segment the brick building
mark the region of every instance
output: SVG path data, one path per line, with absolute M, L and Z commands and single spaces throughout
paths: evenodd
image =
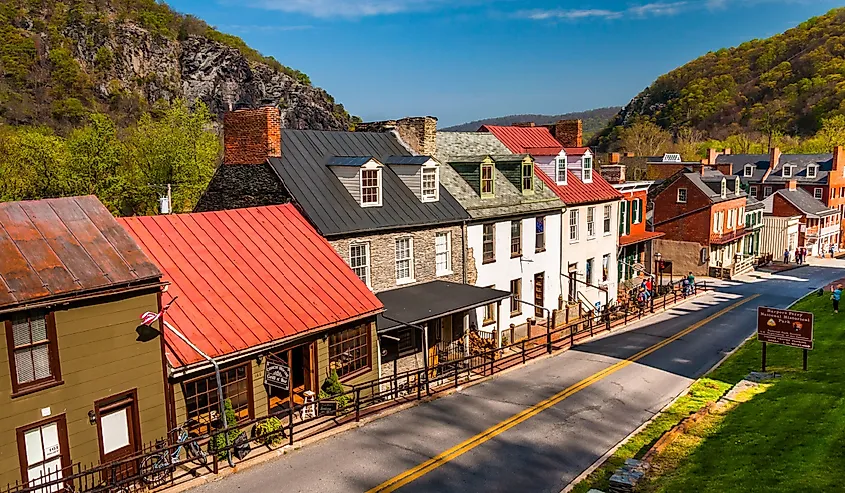
M 796 180 L 790 180 L 784 188 L 778 190 L 763 200 L 765 212 L 773 216 L 784 218 L 799 216 L 799 232 L 796 247 L 802 247 L 807 248 L 809 255 L 822 256 L 829 250 L 831 245 L 838 245 L 840 241 L 840 230 L 841 214 L 837 209 L 828 207 L 814 197 L 804 189 L 799 187 Z M 781 252 L 773 252 L 777 257 Z
M 785 189 L 791 181 L 795 181 L 797 187 L 804 190 L 827 207 L 838 210 L 841 218 L 845 212 L 845 147 L 836 146 L 832 153 L 812 154 L 784 154 L 777 148 L 772 148 L 768 154 L 732 154 L 731 149 L 720 151 L 709 149 L 707 163 L 716 167 L 724 173 L 738 176 L 751 197 L 763 200 L 779 190 Z M 845 239 L 845 230 L 840 229 L 839 240 L 840 247 Z
M 458 355 L 467 347 L 468 332 L 475 309 L 510 297 L 508 292 L 472 286 L 475 275 L 465 258 L 467 212 L 441 184 L 441 165 L 433 156 L 436 119 L 428 117 L 364 124 L 358 128 L 377 132 L 340 132 L 281 129 L 277 107 L 268 106 L 242 109 L 227 114 L 224 120 L 225 158 L 197 206 L 198 211 L 215 210 L 292 202 L 385 305 L 385 311 L 377 320 L 380 374 L 437 364 L 443 354 Z
M 662 238 L 655 240 L 655 250 L 662 255 L 663 259 L 672 261 L 674 270 L 685 273 L 689 271 L 699 275 L 735 275 L 751 269 L 751 260 L 743 257 L 742 240 L 746 233 L 745 224 L 746 193 L 741 189 L 739 178 L 725 175 L 700 164 L 699 171 L 681 172 L 663 182 L 651 195 L 654 204 L 653 215 L 654 228 L 666 235 Z

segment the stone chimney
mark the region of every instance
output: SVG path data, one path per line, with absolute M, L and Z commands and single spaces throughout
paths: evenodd
M 436 153 L 436 142 L 437 118 L 430 116 L 423 117 L 408 117 L 397 120 L 390 120 L 386 121 L 362 123 L 356 126 L 355 132 L 382 132 L 395 131 L 403 142 L 414 152 L 419 155 L 432 156 Z
M 531 128 L 536 127 L 536 124 L 533 122 L 515 122 L 511 125 L 515 127 L 520 127 Z
M 561 120 L 556 123 L 547 126 L 554 137 L 563 147 L 583 147 L 582 136 L 583 138 L 582 124 L 582 120 Z
M 787 190 L 792 191 L 796 191 L 797 187 L 797 180 L 793 179 L 787 182 L 787 187 L 786 185 Z
M 281 114 L 279 108 L 269 103 L 256 108 L 252 108 L 240 103 L 234 111 L 227 112 L 224 116 L 224 155 L 223 164 L 263 164 L 268 157 L 281 157 Z
M 833 150 L 833 160 L 832 169 L 836 171 L 840 171 L 845 170 L 845 147 L 841 146 L 835 146 Z
M 626 166 L 622 164 L 608 164 L 601 166 L 600 171 L 601 176 L 609 183 L 614 184 L 621 184 L 626 182 Z

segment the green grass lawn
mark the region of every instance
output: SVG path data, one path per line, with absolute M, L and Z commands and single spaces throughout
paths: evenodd
M 676 468 L 648 481 L 647 491 L 663 492 L 822 492 L 845 491 L 845 477 L 842 472 L 845 461 L 845 312 L 833 315 L 828 294 L 819 297 L 813 294 L 796 304 L 792 309 L 814 312 L 815 348 L 809 354 L 809 372 L 801 371 L 802 352 L 798 349 L 772 345 L 768 347 L 768 370 L 783 374 L 770 388 L 731 410 L 709 429 L 701 440 L 679 460 Z M 718 369 L 707 377 L 730 386 L 742 379 L 748 372 L 760 369 L 761 345 L 756 339 L 746 343 Z

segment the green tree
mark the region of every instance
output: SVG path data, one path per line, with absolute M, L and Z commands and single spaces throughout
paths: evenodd
M 0 137 L 0 174 L 3 178 L 0 182 L 0 200 L 20 200 L 37 199 L 62 196 L 68 192 L 68 178 L 66 166 L 68 156 L 64 139 L 55 135 L 49 129 L 37 127 L 24 127 L 15 129 L 6 129 Z
M 671 134 L 653 123 L 649 121 L 639 121 L 628 127 L 620 130 L 620 147 L 626 152 L 631 152 L 638 156 L 648 156 L 661 155 L 668 150 L 672 142 Z
M 95 194 L 114 212 L 119 212 L 121 208 L 121 197 L 129 185 L 130 177 L 121 165 L 121 159 L 123 155 L 122 145 L 118 138 L 114 123 L 107 115 L 95 114 L 90 117 L 90 123 L 84 127 L 72 131 L 67 140 L 68 157 L 67 168 L 70 178 L 68 182 L 69 193 L 75 195 Z

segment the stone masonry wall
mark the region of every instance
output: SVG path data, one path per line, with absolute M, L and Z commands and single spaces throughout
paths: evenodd
M 436 152 L 436 135 L 437 121 L 436 117 L 427 116 L 423 117 L 410 117 L 394 120 L 362 123 L 356 126 L 355 132 L 383 132 L 395 130 L 406 145 L 418 154 L 422 155 L 433 156 Z
M 272 205 L 287 203 L 289 197 L 274 171 L 266 161 L 260 164 L 230 165 L 221 165 L 213 176 L 211 181 L 195 207 L 193 212 L 203 212 Z
M 399 230 L 387 233 L 329 240 L 329 242 L 338 254 L 349 264 L 350 244 L 355 243 L 370 242 L 370 278 L 372 291 L 377 292 L 398 287 L 396 282 L 395 263 L 395 241 L 400 238 L 409 236 L 413 237 L 414 278 L 417 283 L 431 281 L 436 279 L 459 283 L 463 281 L 462 244 L 462 227 L 458 225 L 412 230 Z M 439 232 L 451 232 L 452 275 L 436 276 L 435 247 L 435 235 Z

